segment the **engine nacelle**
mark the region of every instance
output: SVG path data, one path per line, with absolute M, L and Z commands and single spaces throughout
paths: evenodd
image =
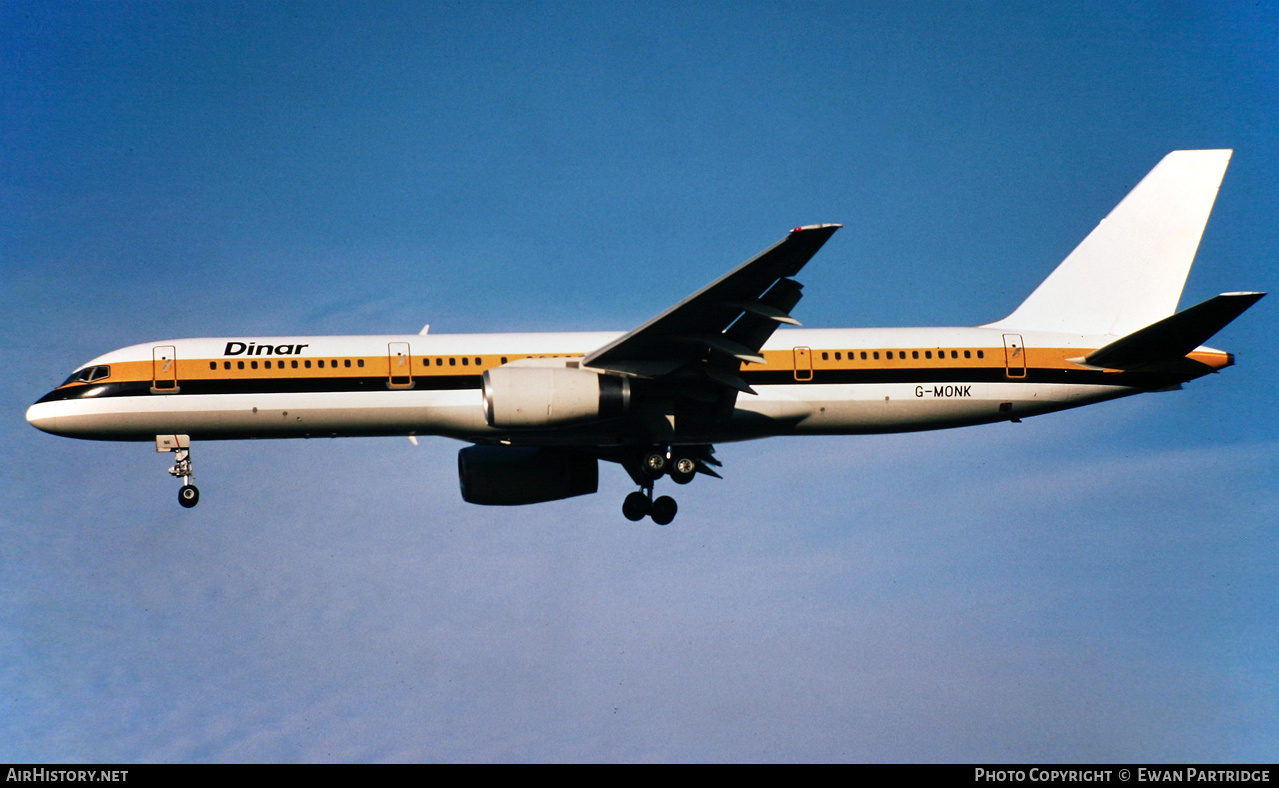
M 498 428 L 526 428 L 561 425 L 620 416 L 628 412 L 630 397 L 629 379 L 575 368 L 540 366 L 504 366 L 484 371 L 483 379 L 483 400 L 486 419 L 489 425 Z
M 596 492 L 598 488 L 598 461 L 595 457 L 563 449 L 543 447 L 497 446 L 476 445 L 460 450 L 458 457 L 459 480 L 463 499 L 469 503 L 487 505 L 521 505 L 557 500 Z

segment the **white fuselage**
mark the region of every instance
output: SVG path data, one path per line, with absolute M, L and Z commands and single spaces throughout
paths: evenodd
M 195 439 L 266 438 L 372 435 L 440 435 L 476 442 L 618 445 L 634 441 L 629 432 L 607 419 L 548 429 L 514 430 L 491 427 L 484 416 L 480 380 L 484 370 L 507 364 L 570 364 L 621 335 L 596 332 L 452 335 L 339 336 L 182 339 L 131 346 L 103 355 L 85 366 L 109 368 L 109 377 L 58 388 L 28 410 L 27 420 L 44 431 L 74 437 L 109 440 L 152 440 L 159 434 L 184 433 Z M 1068 361 L 1106 343 L 1107 338 L 1048 334 L 1023 336 L 994 328 L 779 329 L 762 349 L 766 364 L 743 363 L 740 374 L 757 393 L 739 393 L 731 417 L 712 426 L 680 424 L 677 408 L 656 415 L 673 423 L 672 442 L 707 443 L 788 434 L 848 434 L 925 430 L 1014 419 L 1150 390 L 1150 385 L 1133 386 L 1125 376 L 1092 371 Z

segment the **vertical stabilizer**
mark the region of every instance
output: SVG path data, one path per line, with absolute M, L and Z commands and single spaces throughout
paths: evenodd
M 1174 313 L 1231 155 L 1232 150 L 1186 150 L 1169 153 L 1010 316 L 990 326 L 1021 330 L 1123 336 L 1154 323 Z

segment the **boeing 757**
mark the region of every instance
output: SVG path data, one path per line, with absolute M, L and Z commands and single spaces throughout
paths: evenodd
M 678 510 L 671 496 L 654 497 L 655 483 L 665 476 L 682 485 L 701 475 L 719 477 L 713 444 L 783 435 L 847 435 L 928 430 L 1010 421 L 1141 393 L 1167 390 L 1233 364 L 1233 355 L 1202 345 L 1265 294 L 1257 292 L 1225 293 L 1178 312 L 1178 301 L 1233 151 L 1189 150 L 1169 153 L 1006 319 L 974 327 L 802 329 L 793 315 L 803 286 L 794 278 L 841 224 L 797 226 L 776 244 L 629 332 L 440 335 L 232 337 L 163 340 L 117 349 L 88 362 L 27 410 L 27 421 L 45 432 L 83 439 L 154 442 L 159 452 L 174 452 L 182 506 L 196 506 L 191 444 L 206 440 L 365 436 L 445 436 L 469 443 L 457 456 L 462 497 L 473 504 L 531 504 L 597 492 L 600 460 L 621 464 L 638 488 L 622 504 L 625 518 L 669 524 Z

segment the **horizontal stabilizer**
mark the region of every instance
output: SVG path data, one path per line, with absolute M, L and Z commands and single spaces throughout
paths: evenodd
M 1083 361 L 1088 366 L 1111 369 L 1129 369 L 1178 360 L 1197 348 L 1263 297 L 1266 293 L 1246 292 L 1222 294 L 1150 325 L 1089 354 Z

